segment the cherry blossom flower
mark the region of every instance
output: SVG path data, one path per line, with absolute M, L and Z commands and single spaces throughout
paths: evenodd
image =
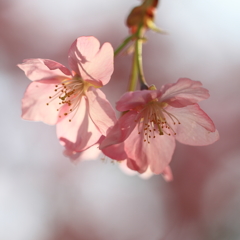
M 108 133 L 106 138 L 100 143 L 100 148 L 106 156 L 119 161 L 127 159 L 127 164 L 130 169 L 143 173 L 149 168 L 154 174 L 158 174 L 166 172 L 166 176 L 170 176 L 170 169 L 167 168 L 167 172 L 165 171 L 171 160 L 175 146 L 175 139 L 184 144 L 199 146 L 211 144 L 219 139 L 219 134 L 215 127 L 213 122 L 209 117 L 199 106 L 197 102 L 208 98 L 209 94 L 207 89 L 203 88 L 199 81 L 193 81 L 186 78 L 182 78 L 177 81 L 177 83 L 164 85 L 160 90 L 147 90 L 128 92 L 123 95 L 116 105 L 117 110 L 125 113 Z
M 23 70 L 28 78 L 33 81 L 28 87 L 22 100 L 22 118 L 27 120 L 40 121 L 52 125 L 57 124 L 57 134 L 61 144 L 66 147 L 65 153 L 70 157 L 77 153 L 82 151 L 97 143 L 102 135 L 106 135 L 108 128 L 112 126 L 116 120 L 114 111 L 104 94 L 99 88 L 108 83 L 113 72 L 113 50 L 110 43 L 104 43 L 101 48 L 98 40 L 93 37 L 79 37 L 72 45 L 69 50 L 68 59 L 70 70 L 61 64 L 51 60 L 45 59 L 28 59 L 17 66 Z

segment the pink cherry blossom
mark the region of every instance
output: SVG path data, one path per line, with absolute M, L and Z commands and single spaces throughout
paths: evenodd
M 66 154 L 71 157 L 77 152 L 80 152 L 97 143 L 102 135 L 106 135 L 108 128 L 112 126 L 116 120 L 114 111 L 104 94 L 99 88 L 108 83 L 113 72 L 113 50 L 110 43 L 104 43 L 101 48 L 98 40 L 93 37 L 79 37 L 72 45 L 69 50 L 68 59 L 70 70 L 61 64 L 51 60 L 45 59 L 26 59 L 23 63 L 18 65 L 25 73 L 28 78 L 33 81 L 29 86 L 26 91 L 22 101 L 22 118 L 27 120 L 38 121 L 53 125 L 57 123 L 57 134 L 60 141 L 66 148 Z
M 126 112 L 118 121 L 110 131 L 105 139 L 101 142 L 100 147 L 104 154 L 113 159 L 121 161 L 127 159 L 127 164 L 130 169 L 143 173 L 149 168 L 155 174 L 164 173 L 167 178 L 171 179 L 170 167 L 166 169 L 170 162 L 175 148 L 175 139 L 182 143 L 190 145 L 201 146 L 211 144 L 219 139 L 219 134 L 215 127 L 213 122 L 209 117 L 196 103 L 209 97 L 208 90 L 204 89 L 199 81 L 194 81 L 184 78 L 178 80 L 176 84 L 169 84 L 164 86 L 159 90 L 145 90 L 125 93 L 117 103 L 116 108 L 122 112 Z

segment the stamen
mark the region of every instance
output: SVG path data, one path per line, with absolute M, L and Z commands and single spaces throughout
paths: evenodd
M 175 125 L 176 124 L 174 120 L 173 121 L 173 117 L 178 123 L 179 124 L 181 124 L 179 120 L 172 114 L 163 109 L 164 112 L 170 117 L 174 124 Z
M 71 113 L 74 113 L 73 114 L 69 120 L 69 122 L 71 122 L 79 108 L 82 96 L 84 95 L 84 91 L 86 90 L 85 84 L 82 79 L 78 76 L 77 75 L 72 78 L 63 80 L 61 84 L 57 84 L 53 86 L 56 88 L 52 90 L 56 93 L 50 96 L 49 97 L 50 101 L 45 104 L 48 105 L 53 101 L 57 99 L 61 101 L 57 104 L 59 104 L 59 108 L 56 109 L 56 111 L 60 111 L 63 106 L 67 106 L 70 107 L 71 105 L 71 108 L 63 113 L 62 112 L 63 116 L 67 116 Z M 63 117 L 59 114 L 59 118 Z
M 176 123 L 180 124 L 180 121 L 175 116 L 164 109 L 167 105 L 167 104 L 160 103 L 157 101 L 151 101 L 139 112 L 137 117 L 134 122 L 138 122 L 138 134 L 143 134 L 143 138 L 144 142 L 146 142 L 150 143 L 150 139 L 153 139 L 152 140 L 156 138 L 155 133 L 157 130 L 159 134 L 159 136 L 163 135 L 174 136 L 177 134 L 171 125 L 167 120 L 166 116 L 168 116 L 173 124 L 174 125 L 176 125 Z

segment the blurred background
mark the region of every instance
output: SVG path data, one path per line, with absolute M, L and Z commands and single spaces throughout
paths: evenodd
M 54 127 L 34 122 L 28 122 L 21 119 L 21 99 L 27 86 L 30 82 L 16 65 L 26 58 L 42 58 L 51 59 L 67 65 L 67 55 L 69 47 L 78 36 L 93 35 L 102 43 L 109 41 L 115 49 L 128 34 L 128 30 L 125 25 L 125 19 L 132 8 L 141 2 L 137 0 L 93 0 L 89 1 L 73 0 L 0 0 L 0 101 L 1 109 L 0 126 L 1 130 L 0 145 L 0 240 L 149 240 L 240 240 L 240 234 L 240 97 L 240 29 L 240 2 L 236 0 L 203 0 L 199 1 L 185 0 L 162 0 L 158 8 L 155 24 L 169 32 L 168 36 L 147 32 L 148 42 L 144 45 L 143 54 L 144 69 L 147 80 L 159 87 L 163 84 L 176 82 L 181 76 L 201 81 L 211 94 L 211 98 L 203 102 L 201 106 L 213 120 L 220 133 L 220 140 L 212 145 L 204 147 L 195 147 L 178 144 L 171 163 L 175 181 L 167 184 L 161 176 L 154 176 L 146 181 L 136 176 L 128 176 L 120 170 L 118 164 L 113 164 L 110 160 L 102 161 L 103 155 L 98 155 L 94 149 L 84 156 L 85 161 L 74 164 L 61 154 L 63 150 L 58 142 Z M 131 67 L 131 57 L 123 54 L 115 58 L 115 71 L 109 84 L 102 89 L 107 95 L 113 106 L 126 89 Z

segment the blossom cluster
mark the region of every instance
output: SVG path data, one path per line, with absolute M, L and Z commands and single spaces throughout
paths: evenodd
M 210 96 L 208 90 L 202 87 L 201 82 L 191 80 L 187 78 L 181 78 L 175 83 L 168 84 L 157 88 L 153 85 L 148 86 L 142 77 L 141 90 L 130 90 L 123 94 L 116 104 L 116 108 L 122 115 L 117 119 L 115 110 L 100 88 L 109 82 L 114 69 L 114 51 L 110 43 L 104 43 L 100 48 L 100 42 L 93 36 L 84 36 L 75 40 L 71 46 L 68 55 L 68 68 L 57 62 L 47 59 L 28 59 L 18 66 L 32 82 L 27 89 L 22 101 L 22 118 L 26 120 L 39 121 L 52 125 L 56 125 L 58 139 L 65 149 L 64 154 L 73 159 L 79 158 L 80 153 L 93 146 L 98 145 L 103 154 L 116 161 L 124 161 L 128 168 L 139 173 L 162 174 L 167 181 L 172 180 L 172 173 L 169 165 L 175 148 L 175 140 L 185 144 L 199 146 L 211 144 L 219 138 L 218 132 L 209 116 L 199 107 L 198 102 L 206 99 Z M 137 22 L 133 22 L 130 28 L 136 40 L 136 47 L 139 47 L 140 39 L 135 33 L 140 33 Z M 149 25 L 149 21 L 145 20 L 142 25 L 146 29 Z M 130 13 L 128 22 L 132 23 Z M 150 22 L 154 19 L 151 14 Z M 135 49 L 136 54 L 140 53 Z M 145 6 L 144 11 L 148 8 Z M 133 40 L 132 36 L 129 40 Z

